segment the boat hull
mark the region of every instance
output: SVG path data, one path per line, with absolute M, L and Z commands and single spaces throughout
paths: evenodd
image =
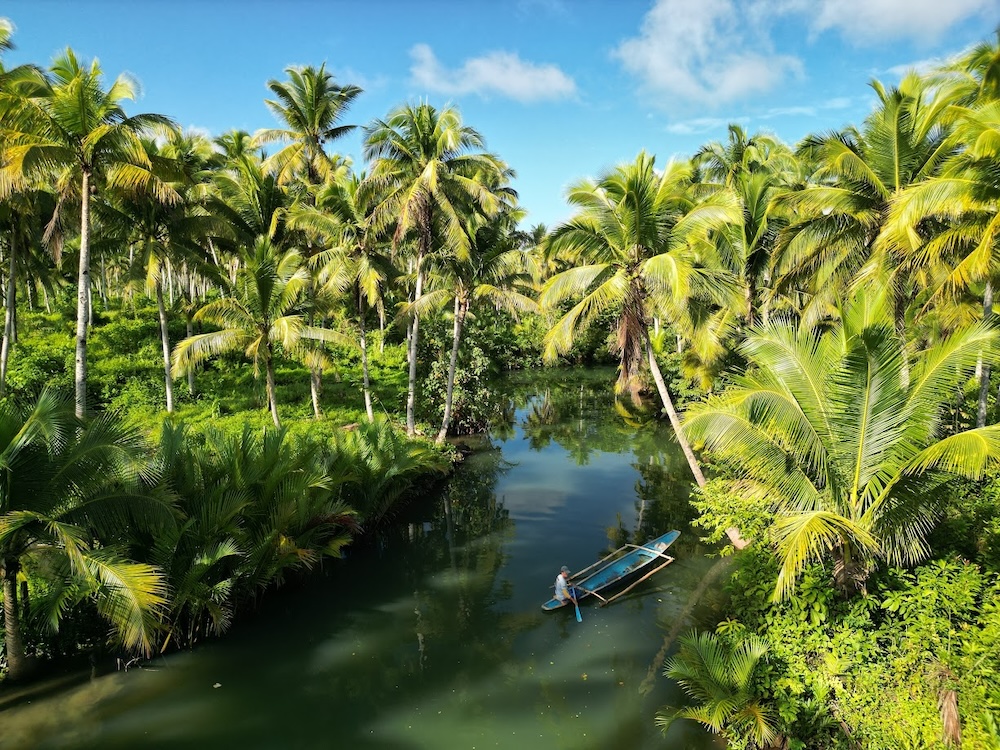
M 581 601 L 592 595 L 602 599 L 602 604 L 608 601 L 601 593 L 635 580 L 641 573 L 654 571 L 673 560 L 665 554 L 666 549 L 678 538 L 680 531 L 673 530 L 640 546 L 628 545 L 619 549 L 607 560 L 584 569 L 578 573 L 571 575 L 570 579 L 577 590 L 577 600 Z M 550 611 L 572 604 L 570 600 L 560 600 L 553 598 L 541 605 L 543 610 Z

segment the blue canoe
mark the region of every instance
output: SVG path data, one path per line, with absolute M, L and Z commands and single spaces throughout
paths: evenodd
M 601 600 L 601 606 L 622 595 L 672 562 L 674 558 L 666 554 L 666 550 L 679 537 L 680 531 L 673 530 L 642 545 L 625 545 L 591 566 L 571 575 L 570 582 L 577 590 L 578 602 L 592 595 Z M 573 603 L 569 600 L 561 601 L 554 598 L 542 605 L 543 610 L 550 611 Z M 607 598 L 601 593 L 631 580 L 632 584 L 614 596 Z

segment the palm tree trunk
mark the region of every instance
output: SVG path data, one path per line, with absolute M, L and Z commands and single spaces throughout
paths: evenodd
M 460 300 L 460 296 L 456 295 L 453 334 L 453 343 L 449 365 L 443 421 L 436 440 L 437 444 L 442 444 L 446 438 L 452 415 L 453 396 L 455 375 L 457 366 L 457 359 L 464 320 L 467 312 L 467 304 Z
M 359 315 L 360 339 L 361 360 L 363 373 L 363 393 L 367 418 L 370 423 L 374 421 L 373 409 L 370 389 L 369 368 L 367 350 L 367 340 L 365 316 L 365 308 L 363 292 L 359 287 L 358 303 Z
M 313 365 L 310 369 L 310 383 L 311 397 L 314 413 L 314 419 L 319 420 L 322 416 L 320 405 L 320 396 L 322 385 L 322 369 L 320 365 Z
M 187 374 L 189 396 L 195 396 L 195 384 L 194 369 L 190 368 Z M 188 338 L 194 335 L 192 317 L 190 311 L 186 315 L 186 333 Z
M 168 323 L 161 283 L 157 280 L 155 287 L 158 309 L 165 378 L 166 411 L 171 414 L 174 410 L 173 387 L 170 357 L 170 347 Z
M 986 422 L 987 406 L 989 393 L 990 375 L 990 362 L 983 361 L 982 370 L 980 377 L 980 383 L 976 426 L 980 428 L 985 426 Z M 993 294 L 991 281 L 986 282 L 983 297 L 983 322 L 990 323 L 993 316 Z
M 266 368 L 266 384 L 267 396 L 270 410 L 274 424 L 277 428 L 281 429 L 281 423 L 277 409 L 276 400 L 276 389 L 275 376 L 273 362 L 273 349 L 269 340 L 266 346 L 267 355 Z
M 419 315 L 414 311 L 409 344 L 409 370 L 406 414 L 407 426 L 407 435 L 412 438 L 415 434 L 415 398 L 417 367 L 417 352 L 419 325 Z M 420 300 L 422 293 L 422 286 L 423 280 L 422 271 L 423 249 L 421 249 L 416 262 L 416 279 L 414 297 L 414 305 Z
M 379 353 L 384 354 L 386 325 L 386 319 L 384 305 L 380 303 L 378 307 L 379 321 L 380 330 Z
M 5 300 L 5 322 L 2 343 L 0 347 L 0 397 L 6 395 L 6 377 L 11 346 L 13 342 L 15 329 L 16 289 L 16 236 L 12 234 L 10 244 L 9 272 Z
M 5 637 L 5 648 L 7 659 L 9 680 L 17 680 L 24 677 L 27 672 L 27 663 L 21 634 L 19 613 L 18 608 L 16 579 L 19 566 L 16 559 L 8 558 L 4 562 L 3 597 Z
M 655 358 L 651 343 L 647 337 L 646 344 L 649 366 L 664 408 L 667 414 L 686 459 L 699 487 L 705 487 L 706 481 L 691 447 L 683 433 L 682 427 L 663 378 Z M 725 531 L 736 550 L 742 549 L 750 543 L 743 539 L 738 528 L 731 527 Z
M 75 413 L 78 418 L 85 418 L 87 403 L 87 365 L 86 356 L 90 303 L 90 172 L 85 168 L 82 173 L 81 194 L 81 225 L 77 311 L 74 388 L 75 392 Z

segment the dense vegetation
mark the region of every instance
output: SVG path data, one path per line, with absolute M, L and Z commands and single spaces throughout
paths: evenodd
M 364 169 L 328 150 L 360 88 L 338 84 L 323 66 L 291 68 L 269 84 L 277 129 L 208 138 L 180 131 L 167 116 L 125 112 L 133 84 L 122 77 L 107 85 L 98 64 L 83 65 L 69 49 L 48 68 L 0 69 L 0 249 L 6 313 L 0 356 L 0 551 L 8 674 L 23 676 L 29 654 L 58 655 L 101 643 L 106 620 L 125 649 L 147 653 L 225 630 L 240 607 L 287 574 L 338 554 L 359 527 L 378 524 L 412 483 L 447 466 L 447 453 L 418 438 L 482 430 L 492 419 L 485 393 L 499 368 L 609 358 L 618 364 L 623 414 L 653 398 L 669 419 L 698 489 L 696 502 L 705 536 L 739 551 L 729 586 L 729 614 L 714 631 L 685 635 L 665 671 L 692 696 L 690 707 L 660 711 L 660 723 L 696 719 L 738 748 L 1000 747 L 1000 481 L 993 366 L 1000 346 L 992 303 L 1000 256 L 1000 34 L 949 65 L 890 87 L 873 81 L 877 104 L 862 124 L 804 138 L 797 148 L 731 125 L 726 139 L 659 168 L 649 153 L 569 189 L 575 216 L 558 228 L 522 230 L 512 170 L 452 108 L 405 104 L 364 128 Z

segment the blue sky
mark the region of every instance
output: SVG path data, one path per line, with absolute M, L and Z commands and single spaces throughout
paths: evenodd
M 142 96 L 130 110 L 161 113 L 213 135 L 235 128 L 253 131 L 276 124 L 264 103 L 268 79 L 283 79 L 286 66 L 326 63 L 339 80 L 365 89 L 343 121 L 361 126 L 404 102 L 425 100 L 436 106 L 457 105 L 465 119 L 518 174 L 515 185 L 529 214 L 527 223 L 556 224 L 570 215 L 563 198 L 568 184 L 634 158 L 641 148 L 657 155 L 658 163 L 688 156 L 707 141 L 725 139 L 727 122 L 738 122 L 751 132 L 767 129 L 793 145 L 804 135 L 862 121 L 874 99 L 867 83 L 874 77 L 893 84 L 908 66 L 924 67 L 991 37 L 1000 21 L 997 0 L 493 0 L 406 0 L 256 2 L 252 0 L 88 0 L 6 0 L 0 11 L 14 23 L 16 50 L 5 55 L 6 64 L 47 63 L 69 45 L 83 58 L 97 57 L 109 79 L 125 71 L 141 82 Z M 341 140 L 335 149 L 361 162 L 361 133 Z

